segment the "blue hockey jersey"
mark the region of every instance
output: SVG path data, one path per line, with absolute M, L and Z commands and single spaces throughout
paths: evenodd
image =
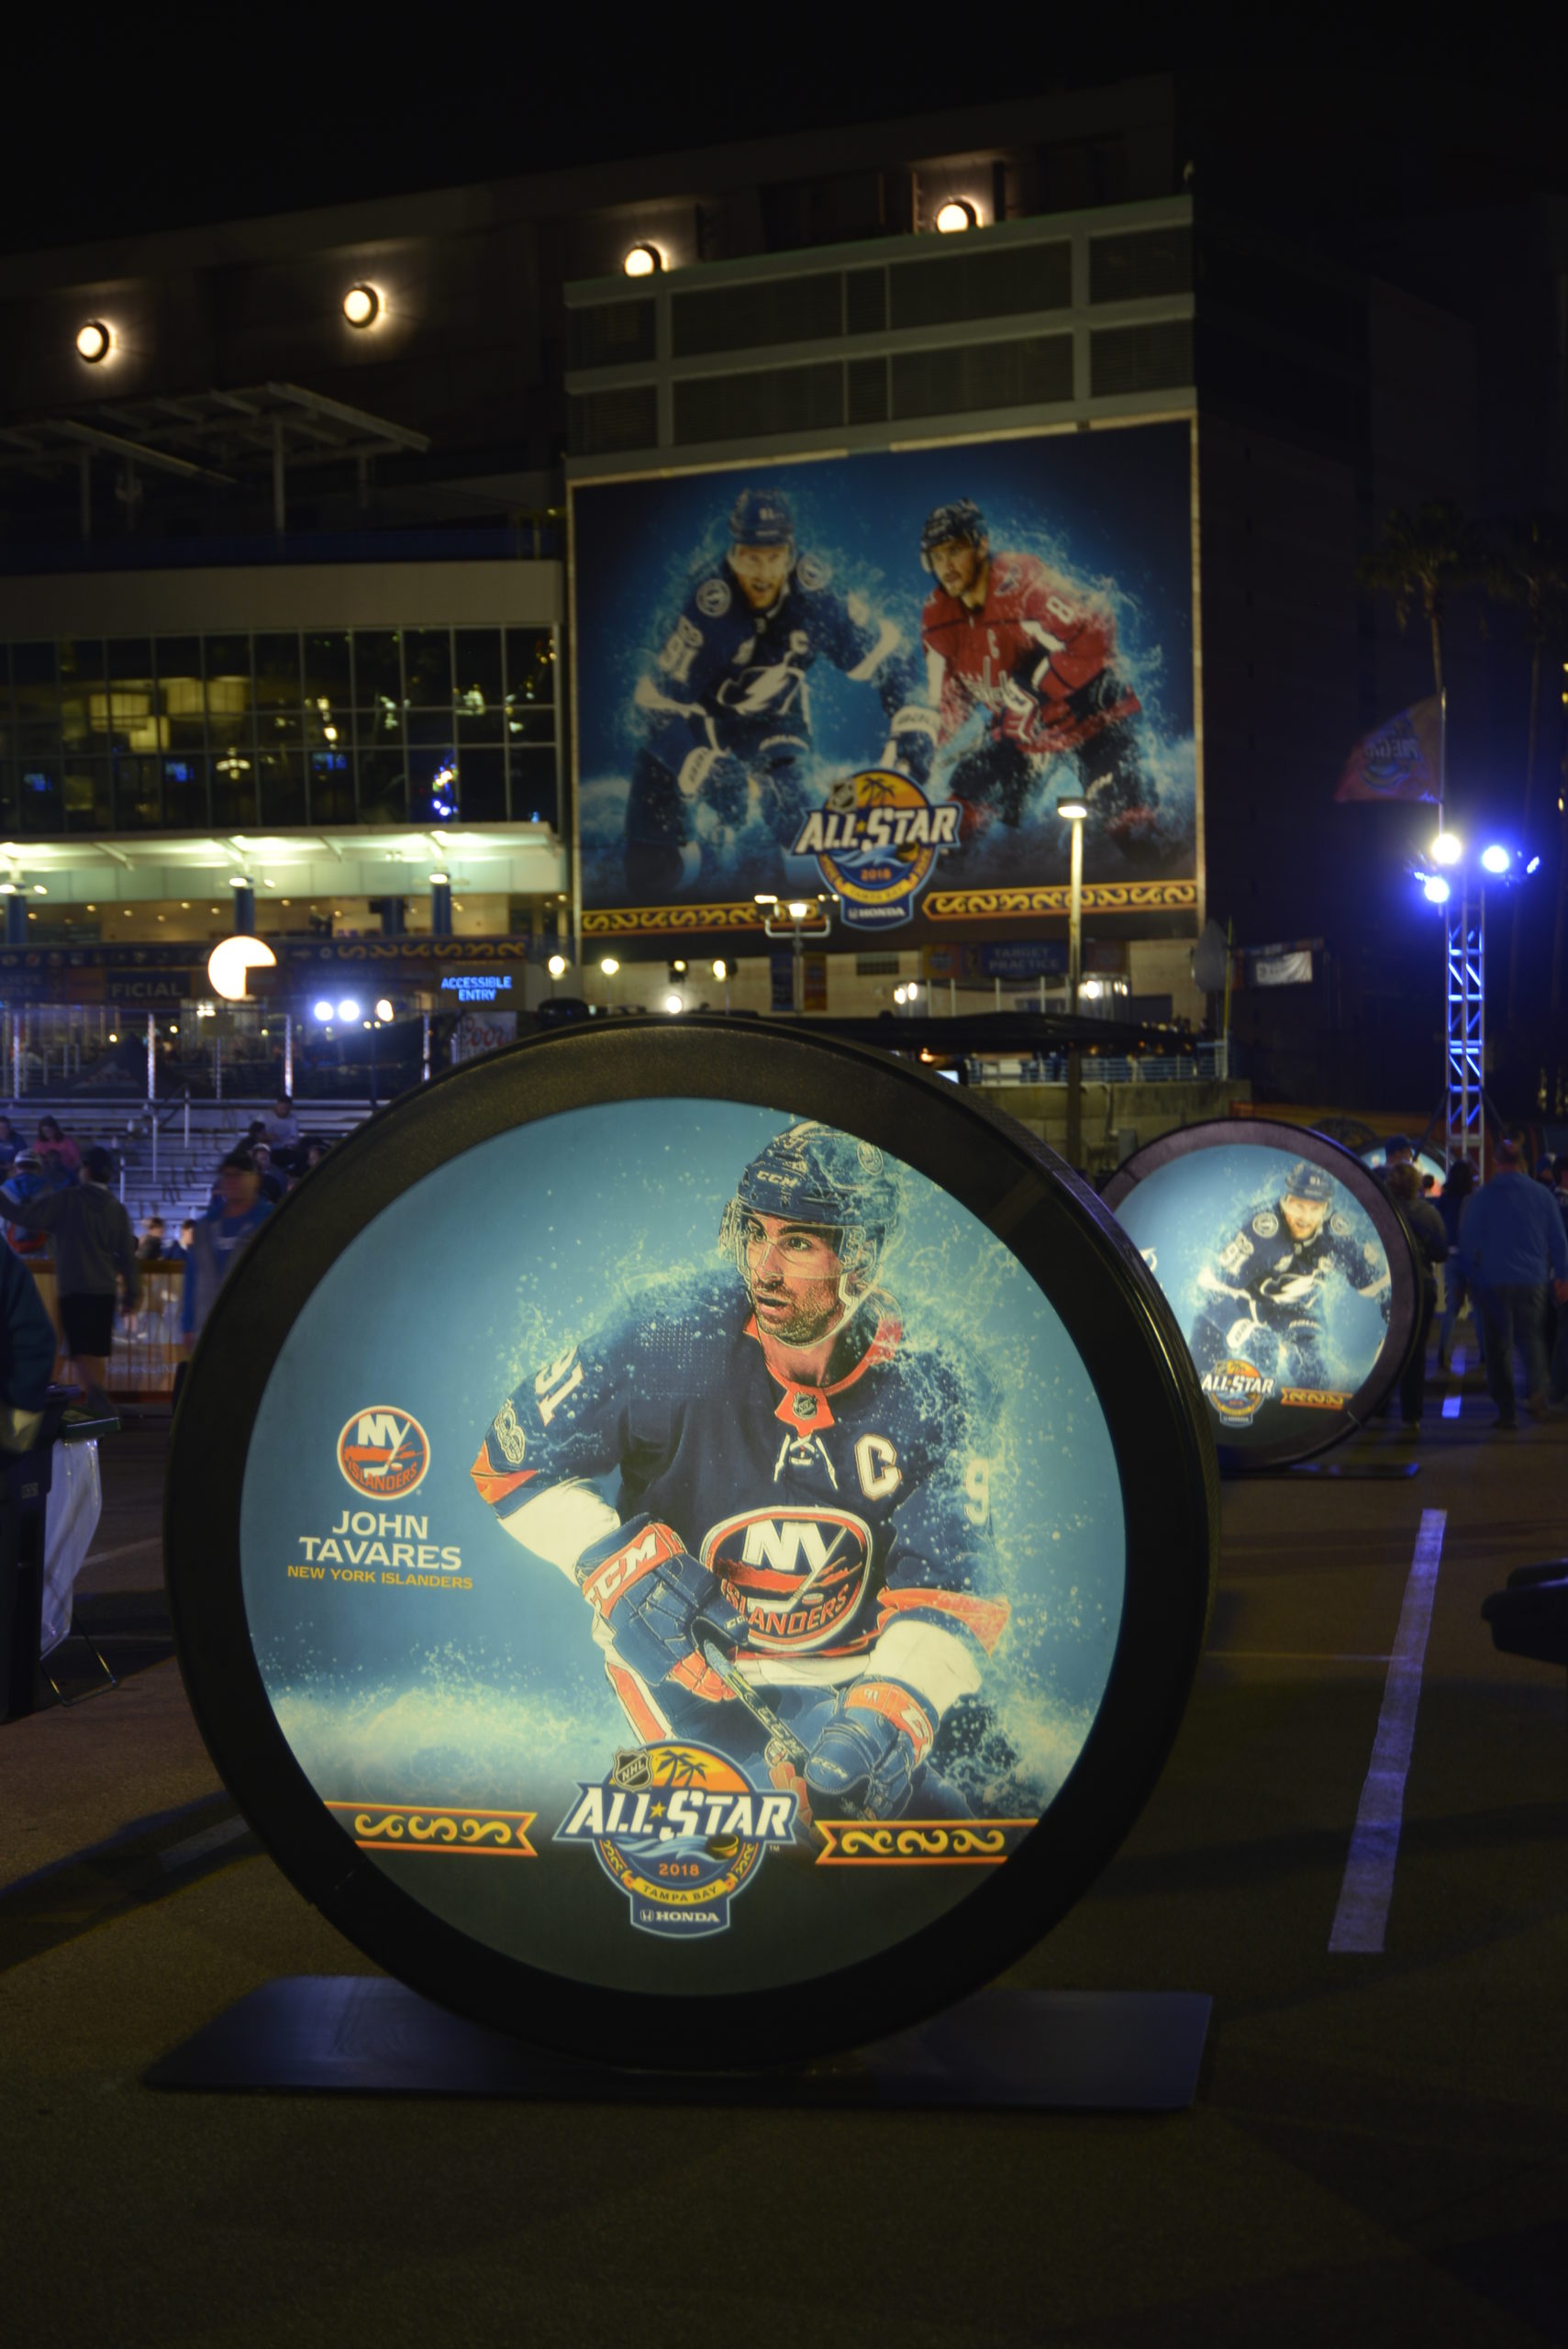
M 906 1339 L 891 1299 L 873 1291 L 840 1334 L 825 1385 L 804 1388 L 770 1369 L 744 1289 L 730 1273 L 686 1283 L 568 1350 L 505 1400 L 485 1435 L 472 1472 L 480 1493 L 522 1545 L 573 1575 L 577 1556 L 617 1521 L 645 1511 L 710 1570 L 750 1626 L 733 1669 L 804 1735 L 841 1688 L 869 1673 L 913 1688 L 934 1722 L 956 1698 L 973 1694 L 1009 1611 L 997 1591 L 989 1523 L 989 1417 L 944 1357 Z M 700 1732 L 742 1756 L 762 1742 L 753 1720 L 696 1654 L 672 1678 L 650 1687 L 618 1658 L 604 1623 L 594 1622 L 613 1687 L 641 1738 Z M 614 1513 L 590 1480 L 615 1479 Z
M 779 766 L 802 756 L 812 745 L 808 672 L 819 658 L 877 693 L 883 724 L 866 731 L 862 764 L 895 763 L 918 782 L 929 773 L 935 741 L 935 713 L 924 705 L 919 650 L 891 619 L 877 617 L 859 593 L 839 594 L 825 561 L 802 552 L 776 602 L 764 613 L 752 608 L 727 565 L 707 575 L 691 592 L 652 668 L 639 681 L 635 700 L 646 724 L 646 747 L 676 777 L 685 796 L 695 796 L 714 760 L 729 753 L 749 765 Z

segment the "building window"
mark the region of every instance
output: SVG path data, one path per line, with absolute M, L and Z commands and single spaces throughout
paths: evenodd
M 0 645 L 0 818 L 18 836 L 405 823 L 540 821 L 560 829 L 556 642 L 547 628 L 242 633 Z

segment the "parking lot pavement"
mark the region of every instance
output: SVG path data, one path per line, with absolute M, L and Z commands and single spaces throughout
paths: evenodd
M 17 2338 L 241 2343 L 642 2341 L 913 2344 L 1402 2342 L 1507 2343 L 1563 2340 L 1568 2093 L 1568 1743 L 1562 1673 L 1495 1655 L 1478 1609 L 1512 1566 L 1568 1552 L 1568 1422 L 1493 1437 L 1485 1400 L 1468 1396 L 1458 1419 L 1430 1420 L 1414 1478 L 1285 1477 L 1228 1486 L 1220 1585 L 1199 1683 L 1171 1765 L 1138 1827 L 1092 1893 L 1008 1977 L 1022 1987 L 1209 1990 L 1217 2002 L 1197 2104 L 1173 2119 L 782 2111 L 155 2094 L 139 2084 L 143 2067 L 242 1994 L 277 1974 L 372 1970 L 296 1895 L 242 1831 L 194 1732 L 172 1662 L 151 1655 L 108 1696 L 0 1730 L 7 1801 L 0 1830 L 0 2007 L 9 2238 L 31 2247 L 4 2288 Z M 153 1428 L 105 1449 L 107 1505 L 88 1580 L 131 1615 L 151 1597 L 161 1433 Z M 1349 1465 L 1409 1458 L 1398 1437 L 1373 1432 L 1334 1456 Z M 1382 1947 L 1329 1948 L 1344 1918 Z

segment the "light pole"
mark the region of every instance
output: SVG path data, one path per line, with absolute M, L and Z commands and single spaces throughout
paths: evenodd
M 1083 831 L 1088 810 L 1086 799 L 1068 796 L 1057 801 L 1057 813 L 1070 827 L 1068 1013 L 1074 1022 L 1078 1017 L 1081 968 L 1082 922 Z M 1076 1170 L 1082 1152 L 1082 1078 L 1080 1049 L 1075 1031 L 1069 1041 L 1066 1137 L 1065 1154 L 1069 1163 Z

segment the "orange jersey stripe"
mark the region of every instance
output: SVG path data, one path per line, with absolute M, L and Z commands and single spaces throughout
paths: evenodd
M 528 1470 L 498 1472 L 492 1468 L 485 1445 L 482 1444 L 471 1469 L 471 1474 L 481 1497 L 489 1504 L 495 1505 L 507 1498 L 533 1477 L 535 1472 Z
M 1010 1602 L 936 1589 L 913 1588 L 897 1590 L 884 1589 L 879 1596 L 879 1632 L 899 1610 L 914 1609 L 953 1616 L 978 1641 L 987 1654 L 992 1653 L 1010 1617 Z

